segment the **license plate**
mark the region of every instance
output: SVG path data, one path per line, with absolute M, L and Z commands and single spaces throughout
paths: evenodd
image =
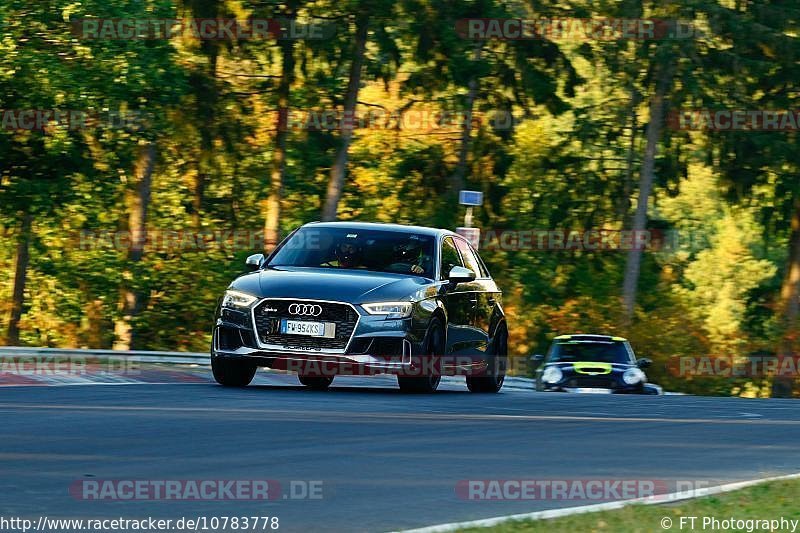
M 571 389 L 572 392 L 581 393 L 593 393 L 608 394 L 612 393 L 611 389 L 603 388 L 592 388 L 580 387 Z
M 305 321 L 282 319 L 280 326 L 280 333 L 290 335 L 301 335 L 319 337 L 326 337 L 331 338 L 335 336 L 335 323 Z

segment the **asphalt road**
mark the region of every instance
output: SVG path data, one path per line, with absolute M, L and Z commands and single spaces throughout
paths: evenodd
M 339 378 L 330 392 L 314 392 L 298 387 L 293 376 L 262 376 L 248 389 L 226 389 L 208 382 L 203 370 L 195 383 L 58 386 L 0 386 L 0 516 L 102 518 L 249 516 L 278 516 L 282 531 L 385 531 L 590 503 L 563 500 L 471 501 L 457 497 L 455 487 L 460 480 L 513 479 L 600 479 L 697 480 L 711 484 L 800 471 L 796 444 L 800 439 L 800 414 L 793 400 L 756 400 L 669 396 L 562 395 L 509 390 L 497 395 L 472 395 L 460 384 L 448 384 L 434 396 L 401 395 L 390 378 Z M 285 496 L 292 481 L 322 481 L 321 499 L 254 501 L 87 501 L 69 494 L 69 486 L 80 480 L 169 480 L 221 480 L 267 479 L 280 481 Z

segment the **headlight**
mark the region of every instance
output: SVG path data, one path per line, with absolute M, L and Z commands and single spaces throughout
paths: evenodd
M 622 377 L 624 382 L 629 385 L 633 385 L 642 382 L 646 382 L 646 375 L 639 368 L 630 368 L 624 372 Z
M 370 315 L 386 315 L 386 318 L 405 318 L 410 316 L 412 312 L 412 303 L 408 302 L 378 302 L 376 303 L 362 304 L 362 306 Z
M 227 290 L 222 301 L 222 307 L 233 308 L 247 308 L 258 299 L 256 296 L 233 290 Z
M 547 383 L 556 383 L 562 380 L 563 376 L 563 372 L 556 366 L 548 366 L 543 372 L 542 376 L 542 380 Z

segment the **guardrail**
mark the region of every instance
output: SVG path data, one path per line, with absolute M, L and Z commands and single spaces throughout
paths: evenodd
M 22 347 L 0 347 L 0 361 L 27 357 L 69 359 L 85 360 L 94 358 L 108 360 L 117 360 L 142 363 L 158 363 L 179 365 L 210 366 L 209 354 L 205 353 L 191 352 L 145 351 L 130 351 L 91 349 L 73 349 Z M 532 380 L 522 377 L 513 377 L 509 376 L 506 380 L 506 387 L 532 389 Z M 283 373 L 282 371 L 268 371 L 272 372 Z
M 206 367 L 210 366 L 209 354 L 200 352 L 139 351 L 134 350 L 130 351 L 94 349 L 69 349 L 25 347 L 0 347 L 0 361 L 16 358 L 31 357 L 70 359 L 79 359 L 84 360 L 93 358 L 111 360 L 119 360 L 146 363 L 162 363 L 167 364 L 201 366 Z M 533 379 L 519 376 L 507 376 L 505 384 L 506 388 L 533 389 Z M 665 392 L 665 394 L 682 394 L 678 393 Z
M 183 365 L 210 366 L 209 353 L 187 352 L 152 351 L 141 351 L 133 350 L 129 351 L 93 349 L 68 349 L 52 348 L 14 347 L 0 347 L 0 360 L 27 357 L 55 358 L 64 359 L 89 359 L 93 358 L 109 360 L 120 360 L 147 363 L 159 363 Z

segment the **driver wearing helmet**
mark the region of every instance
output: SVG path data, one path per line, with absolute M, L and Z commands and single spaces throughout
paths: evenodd
M 344 240 L 335 247 L 336 266 L 343 268 L 357 268 L 361 266 L 361 250 L 357 242 Z

